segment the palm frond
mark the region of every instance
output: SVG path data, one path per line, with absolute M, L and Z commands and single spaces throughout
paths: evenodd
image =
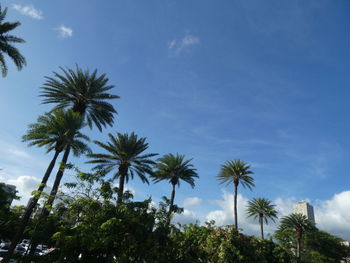
M 46 81 L 43 85 L 40 96 L 44 97 L 43 102 L 45 104 L 52 103 L 57 104 L 56 107 L 62 108 L 71 107 L 73 111 L 78 112 L 86 118 L 87 125 L 91 128 L 94 125 L 101 131 L 103 127 L 112 126 L 114 120 L 114 116 L 117 112 L 112 104 L 110 104 L 107 100 L 120 98 L 119 96 L 107 93 L 105 92 L 115 87 L 112 85 L 108 85 L 108 79 L 105 74 L 97 76 L 97 70 L 94 70 L 91 74 L 88 69 L 84 71 L 76 65 L 75 70 L 67 68 L 60 68 L 62 73 L 53 72 L 53 77 L 46 77 Z

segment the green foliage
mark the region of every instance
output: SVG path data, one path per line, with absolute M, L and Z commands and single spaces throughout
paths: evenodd
M 85 119 L 91 129 L 93 123 L 101 131 L 103 127 L 113 124 L 113 116 L 116 112 L 113 106 L 107 100 L 120 98 L 117 96 L 106 92 L 115 87 L 112 85 L 108 85 L 108 79 L 105 74 L 98 76 L 96 69 L 91 74 L 89 70 L 83 70 L 76 65 L 76 70 L 60 68 L 63 73 L 62 75 L 53 71 L 54 77 L 46 77 L 46 81 L 43 85 L 42 92 L 40 96 L 44 97 L 43 104 L 53 103 L 57 105 L 53 109 L 65 109 L 69 108 L 76 112 L 80 113 Z
M 195 186 L 194 182 L 194 178 L 198 178 L 198 174 L 191 163 L 192 159 L 185 160 L 185 156 L 178 154 L 174 155 L 170 153 L 165 155 L 157 160 L 155 167 L 156 170 L 153 176 L 154 183 L 157 183 L 164 180 L 170 182 L 171 184 L 180 186 L 180 182 L 181 180 L 189 184 L 192 188 Z
M 13 46 L 13 43 L 24 43 L 24 40 L 8 33 L 16 28 L 22 24 L 18 21 L 13 23 L 4 21 L 7 13 L 8 9 L 6 8 L 2 10 L 0 5 L 0 68 L 3 77 L 6 77 L 8 69 L 6 64 L 4 55 L 7 54 L 12 60 L 16 66 L 19 71 L 26 65 L 26 61 L 17 48 Z
M 88 161 L 88 163 L 98 164 L 93 169 L 103 174 L 107 174 L 111 172 L 114 172 L 113 180 L 119 178 L 119 186 L 118 203 L 121 203 L 123 194 L 124 184 L 128 182 L 129 178 L 133 179 L 135 174 L 145 183 L 149 183 L 146 174 L 153 174 L 152 167 L 155 163 L 151 158 L 158 154 L 143 154 L 148 148 L 148 143 L 146 143 L 146 138 L 142 137 L 140 138 L 134 133 L 126 134 L 117 133 L 116 137 L 109 133 L 109 142 L 105 143 L 98 141 L 93 142 L 108 152 L 106 153 L 92 153 L 87 156 L 93 160 Z
M 343 240 L 326 232 L 315 229 L 312 231 L 306 231 L 302 236 L 302 241 L 301 262 L 306 263 L 325 263 L 323 262 L 332 263 L 347 262 L 346 260 L 350 255 L 350 248 L 347 246 L 342 244 Z M 283 231 L 280 229 L 276 231 L 274 236 L 278 243 L 287 251 L 295 251 L 296 243 L 295 236 L 295 232 L 291 231 Z
M 255 186 L 254 183 L 254 178 L 248 175 L 254 173 L 250 170 L 250 166 L 244 162 L 238 159 L 232 161 L 228 161 L 223 165 L 222 166 L 219 174 L 217 178 L 220 183 L 225 183 L 228 185 L 232 183 L 237 184 L 237 186 L 240 182 L 244 187 L 246 187 L 250 189 Z
M 23 260 L 41 262 L 96 262 L 135 263 L 258 263 L 289 263 L 294 262 L 295 241 L 295 230 L 291 228 L 280 228 L 276 233 L 275 238 L 278 242 L 270 240 L 263 240 L 240 233 L 232 226 L 216 227 L 212 221 L 204 226 L 193 224 L 181 226 L 168 225 L 168 209 L 170 205 L 170 200 L 166 198 L 156 206 L 149 199 L 139 202 L 131 201 L 132 195 L 126 191 L 123 195 L 124 201 L 120 206 L 115 203 L 118 188 L 113 186 L 111 181 L 105 179 L 99 174 L 84 173 L 76 169 L 77 174 L 76 181 L 66 184 L 71 194 L 62 199 L 45 221 L 38 218 L 32 219 L 26 230 L 26 234 L 59 249 L 54 254 L 44 258 L 27 257 Z M 313 231 L 305 231 L 303 236 L 302 263 L 336 263 L 350 255 L 349 248 L 342 245 L 340 239 L 313 228 Z M 180 213 L 184 210 L 174 205 L 173 212 Z M 17 221 L 23 210 L 13 211 L 17 216 Z
M 66 111 L 60 110 L 56 110 L 38 117 L 37 122 L 29 125 L 29 128 L 26 134 L 22 137 L 23 141 L 29 141 L 29 146 L 35 145 L 40 147 L 44 146 L 47 148 L 47 152 L 54 150 L 61 153 L 69 144 L 73 151 L 76 156 L 86 152 L 91 152 L 85 141 L 89 141 L 88 137 L 80 132 L 79 130 L 84 127 L 83 120 L 79 113 L 76 113 L 70 110 Z
M 268 219 L 272 220 L 274 223 L 276 218 L 277 220 L 277 210 L 275 209 L 275 205 L 271 204 L 271 201 L 265 198 L 255 198 L 249 201 L 248 202 L 248 207 L 247 211 L 248 217 L 253 217 L 256 219 L 260 217 L 262 217 L 267 225 Z
M 25 210 L 25 206 L 16 206 L 12 207 L 5 207 L 4 209 L 0 209 L 0 239 L 9 240 L 12 238 L 15 233 L 16 228 L 20 225 L 21 219 L 21 217 Z

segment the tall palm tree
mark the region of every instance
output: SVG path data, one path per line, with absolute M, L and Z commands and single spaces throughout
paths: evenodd
M 123 199 L 124 185 L 128 182 L 129 178 L 133 179 L 135 173 L 141 179 L 143 183 L 149 183 L 146 174 L 152 175 L 152 167 L 155 163 L 151 158 L 157 155 L 153 153 L 147 154 L 143 154 L 144 151 L 148 149 L 148 143 L 146 143 L 146 138 L 142 137 L 140 138 L 134 133 L 126 134 L 117 133 L 116 137 L 109 133 L 109 141 L 105 143 L 98 141 L 93 142 L 108 152 L 106 153 L 93 153 L 88 155 L 88 157 L 93 159 L 87 162 L 88 163 L 98 164 L 94 168 L 95 170 L 99 170 L 106 174 L 112 172 L 114 172 L 113 179 L 119 179 L 119 183 L 117 203 L 119 205 L 121 204 Z
M 73 112 L 78 112 L 92 129 L 92 123 L 101 131 L 102 127 L 112 126 L 115 112 L 117 113 L 113 105 L 106 101 L 112 99 L 116 99 L 120 97 L 107 92 L 115 87 L 112 85 L 108 85 L 108 79 L 105 74 L 98 76 L 95 69 L 91 74 L 89 70 L 83 70 L 76 65 L 76 70 L 60 68 L 64 74 L 61 74 L 53 71 L 54 77 L 46 77 L 46 81 L 43 85 L 40 96 L 44 97 L 43 102 L 44 104 L 48 104 L 52 103 L 56 104 L 53 110 L 71 108 Z M 47 203 L 47 207 L 51 207 L 54 201 L 59 185 L 64 173 L 71 147 L 69 144 L 66 148 L 61 162 L 61 166 L 56 175 L 56 178 L 49 199 Z M 44 209 L 42 214 L 48 214 L 48 210 Z
M 89 140 L 89 138 L 78 131 L 83 127 L 82 117 L 77 113 L 70 111 L 57 110 L 38 117 L 37 123 L 30 124 L 27 132 L 23 137 L 23 141 L 28 141 L 30 146 L 37 146 L 41 147 L 45 146 L 48 152 L 54 151 L 54 155 L 46 171 L 38 188 L 27 207 L 19 228 L 16 233 L 15 237 L 13 238 L 9 253 L 11 255 L 15 247 L 21 238 L 24 230 L 34 209 L 37 205 L 39 199 L 46 185 L 50 175 L 55 165 L 58 155 L 70 144 L 75 155 L 79 155 L 79 154 L 89 150 L 87 146 L 84 142 L 84 140 Z
M 271 204 L 271 201 L 265 198 L 255 198 L 249 201 L 248 202 L 248 207 L 247 211 L 248 217 L 254 217 L 255 219 L 258 218 L 259 220 L 261 231 L 261 238 L 264 239 L 264 233 L 263 228 L 264 220 L 267 225 L 270 218 L 274 223 L 276 218 L 277 220 L 277 210 L 275 209 L 275 205 Z
M 42 89 L 40 96 L 44 97 L 43 104 L 56 104 L 53 110 L 58 109 L 72 109 L 73 112 L 78 112 L 92 129 L 93 123 L 101 131 L 103 127 L 112 126 L 114 117 L 117 112 L 111 104 L 106 101 L 119 98 L 119 96 L 108 93 L 114 86 L 108 84 L 108 79 L 105 74 L 99 75 L 95 69 L 91 74 L 89 70 L 83 70 L 76 65 L 75 71 L 69 68 L 65 69 L 61 67 L 62 74 L 55 72 L 53 77 L 47 77 Z M 55 179 L 54 184 L 45 207 L 42 212 L 42 216 L 47 216 L 54 202 L 68 159 L 71 149 L 71 145 L 66 145 L 60 168 L 57 173 Z M 35 251 L 35 241 L 33 247 L 30 252 Z
M 254 173 L 250 170 L 250 166 L 244 162 L 238 159 L 231 161 L 227 161 L 223 166 L 222 164 L 221 169 L 217 178 L 220 184 L 226 183 L 226 185 L 233 183 L 234 187 L 234 212 L 235 224 L 235 228 L 238 229 L 237 203 L 237 197 L 238 187 L 241 182 L 243 187 L 248 187 L 251 191 L 254 186 L 254 178 L 248 175 Z
M 17 48 L 12 45 L 14 43 L 22 43 L 26 42 L 22 39 L 13 35 L 11 35 L 8 33 L 22 24 L 18 21 L 13 23 L 4 21 L 8 10 L 6 7 L 3 11 L 0 5 L 0 69 L 4 78 L 7 74 L 8 69 L 6 64 L 4 55 L 7 54 L 12 60 L 16 66 L 19 71 L 26 65 L 26 61 Z
M 305 215 L 297 213 L 292 213 L 291 215 L 283 217 L 281 220 L 280 229 L 282 231 L 291 231 L 295 232 L 296 244 L 296 252 L 297 262 L 301 262 L 301 242 L 303 234 L 306 231 L 310 231 L 315 229 L 314 225 Z
M 164 180 L 169 181 L 172 186 L 172 191 L 170 201 L 170 205 L 168 213 L 168 224 L 170 223 L 170 219 L 174 204 L 175 194 L 175 187 L 180 185 L 180 180 L 188 183 L 193 189 L 195 185 L 194 178 L 199 178 L 198 174 L 191 163 L 192 159 L 185 160 L 185 156 L 178 154 L 174 155 L 170 153 L 165 155 L 157 160 L 155 167 L 155 172 L 153 176 L 153 182 L 157 183 Z

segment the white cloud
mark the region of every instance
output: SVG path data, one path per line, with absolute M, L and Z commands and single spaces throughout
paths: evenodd
M 216 200 L 215 202 L 221 209 L 209 212 L 206 217 L 206 221 L 214 220 L 216 224 L 220 226 L 223 225 L 230 225 L 234 224 L 234 209 L 233 205 L 234 201 L 234 195 L 224 191 L 223 194 L 223 200 Z M 237 204 L 238 224 L 239 228 L 244 230 L 243 231 L 248 234 L 253 234 L 258 233 L 259 227 L 257 223 L 251 218 L 247 218 L 246 214 L 246 210 L 248 199 L 244 197 L 240 194 L 238 194 L 237 199 Z
M 59 31 L 59 36 L 63 38 L 65 38 L 72 37 L 73 35 L 73 29 L 62 25 L 63 26 L 61 26 L 55 29 Z
M 192 46 L 198 45 L 200 43 L 200 39 L 196 36 L 188 34 L 179 40 L 174 39 L 168 43 L 168 49 L 172 55 L 178 55 Z
M 199 222 L 199 218 L 195 212 L 187 209 L 184 209 L 184 212 L 180 214 L 175 214 L 172 220 L 172 223 L 176 224 L 178 223 L 183 225 L 184 224 L 196 223 Z
M 187 208 L 191 206 L 197 206 L 201 204 L 202 203 L 202 199 L 197 197 L 189 197 L 191 198 L 187 198 L 183 201 L 183 205 L 186 209 Z
M 5 183 L 13 185 L 15 185 L 18 192 L 18 194 L 21 198 L 21 200 L 20 201 L 16 201 L 12 204 L 26 204 L 30 197 L 31 197 L 31 193 L 32 191 L 37 189 L 38 185 L 40 184 L 40 180 L 37 178 L 33 176 L 29 176 L 23 175 L 25 176 L 20 176 L 15 179 L 8 179 Z
M 315 208 L 315 219 L 318 227 L 326 231 L 340 236 L 350 241 L 350 191 L 345 191 L 334 195 L 331 200 L 320 201 Z
M 12 5 L 13 9 L 14 9 L 18 11 L 22 14 L 30 17 L 36 19 L 40 20 L 43 19 L 42 11 L 34 8 L 33 6 L 23 6 L 18 4 L 14 4 Z

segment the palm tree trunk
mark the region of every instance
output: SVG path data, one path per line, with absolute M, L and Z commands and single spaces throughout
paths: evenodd
M 171 196 L 169 209 L 167 217 L 167 225 L 171 224 L 170 223 L 171 214 L 173 210 L 174 201 L 175 197 L 175 188 L 176 184 L 172 184 L 172 191 Z
M 125 180 L 125 174 L 123 173 L 121 173 L 119 180 L 119 187 L 118 192 L 117 205 L 118 207 L 121 203 L 122 205 L 123 199 L 123 195 Z
M 42 216 L 48 216 L 50 212 L 57 193 L 58 191 L 59 185 L 64 173 L 65 167 L 67 163 L 68 158 L 70 151 L 70 146 L 69 144 L 66 148 L 61 162 L 61 166 L 57 172 L 53 187 L 50 194 L 47 202 L 42 212 Z
M 62 158 L 60 167 L 56 175 L 56 176 L 53 187 L 51 191 L 47 201 L 44 207 L 43 208 L 41 215 L 41 219 L 44 219 L 49 215 L 53 205 L 56 195 L 57 194 L 61 179 L 62 179 L 67 162 L 70 151 L 70 146 L 68 145 L 65 150 L 64 154 Z M 30 250 L 29 254 L 34 254 L 35 251 L 38 244 L 39 240 L 35 238 L 33 238 L 31 243 Z
M 31 215 L 33 211 L 36 207 L 39 199 L 40 199 L 41 194 L 45 187 L 52 171 L 55 165 L 57 159 L 60 153 L 60 151 L 55 151 L 55 152 L 54 156 L 49 165 L 39 186 L 37 191 L 32 198 L 28 206 L 27 207 L 22 219 L 20 226 L 11 242 L 11 245 L 8 251 L 7 257 L 5 261 L 6 262 L 8 262 L 9 258 L 13 253 L 16 246 L 22 237 L 24 230 L 27 225 Z
M 297 244 L 295 245 L 297 245 L 296 252 L 297 262 L 300 262 L 301 260 L 301 244 L 302 232 L 299 230 L 297 230 L 296 233 Z
M 238 187 L 238 183 L 236 182 L 234 182 L 234 211 L 235 227 L 238 232 L 238 222 L 237 207 L 237 197 Z
M 261 216 L 259 216 L 259 220 L 261 229 L 261 238 L 264 239 L 263 223 L 263 217 Z

